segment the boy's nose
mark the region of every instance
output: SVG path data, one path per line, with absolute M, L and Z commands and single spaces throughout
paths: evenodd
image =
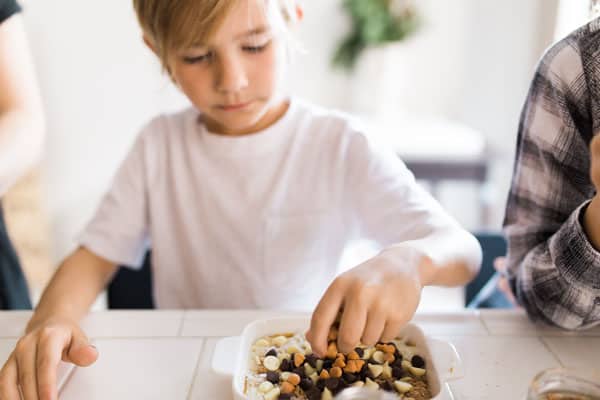
M 248 85 L 248 79 L 244 68 L 241 62 L 234 60 L 225 60 L 220 63 L 218 74 L 216 81 L 216 89 L 221 92 L 227 93 L 238 92 L 243 89 Z

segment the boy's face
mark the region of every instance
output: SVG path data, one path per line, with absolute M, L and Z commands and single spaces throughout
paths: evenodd
M 277 96 L 283 57 L 283 40 L 276 40 L 283 35 L 275 33 L 266 14 L 264 0 L 239 1 L 231 11 L 220 28 L 208 43 L 174 54 L 169 64 L 173 78 L 185 94 L 201 112 L 209 130 L 227 135 L 240 135 L 266 128 L 281 115 L 282 102 Z

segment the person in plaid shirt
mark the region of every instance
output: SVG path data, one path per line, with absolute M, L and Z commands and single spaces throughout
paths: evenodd
M 520 304 L 525 308 L 532 319 L 539 320 L 567 329 L 582 329 L 600 323 L 600 194 L 600 135 L 595 135 L 600 129 L 600 19 L 596 19 L 577 30 L 550 48 L 539 63 L 520 120 L 514 173 L 506 210 L 504 225 L 509 245 L 506 266 L 508 281 Z

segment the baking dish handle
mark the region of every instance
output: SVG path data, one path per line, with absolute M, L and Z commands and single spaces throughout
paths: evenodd
M 218 374 L 232 376 L 234 375 L 236 366 L 237 365 L 239 352 L 241 341 L 241 336 L 235 336 L 233 337 L 228 337 L 221 339 L 216 343 L 213 354 L 211 366 L 213 371 Z
M 428 343 L 434 364 L 436 367 L 440 382 L 445 383 L 443 382 L 451 381 L 462 378 L 464 375 L 464 367 L 461 359 L 453 344 L 445 341 L 428 338 Z

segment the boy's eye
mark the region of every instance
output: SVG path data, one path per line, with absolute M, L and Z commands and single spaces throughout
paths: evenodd
M 245 52 L 252 53 L 259 53 L 263 51 L 269 46 L 270 42 L 267 42 L 267 43 L 259 45 L 247 46 L 243 46 L 242 48 Z
M 185 56 L 183 57 L 183 61 L 188 64 L 193 64 L 202 62 L 209 61 L 213 58 L 212 53 L 207 53 L 202 55 L 196 56 Z

